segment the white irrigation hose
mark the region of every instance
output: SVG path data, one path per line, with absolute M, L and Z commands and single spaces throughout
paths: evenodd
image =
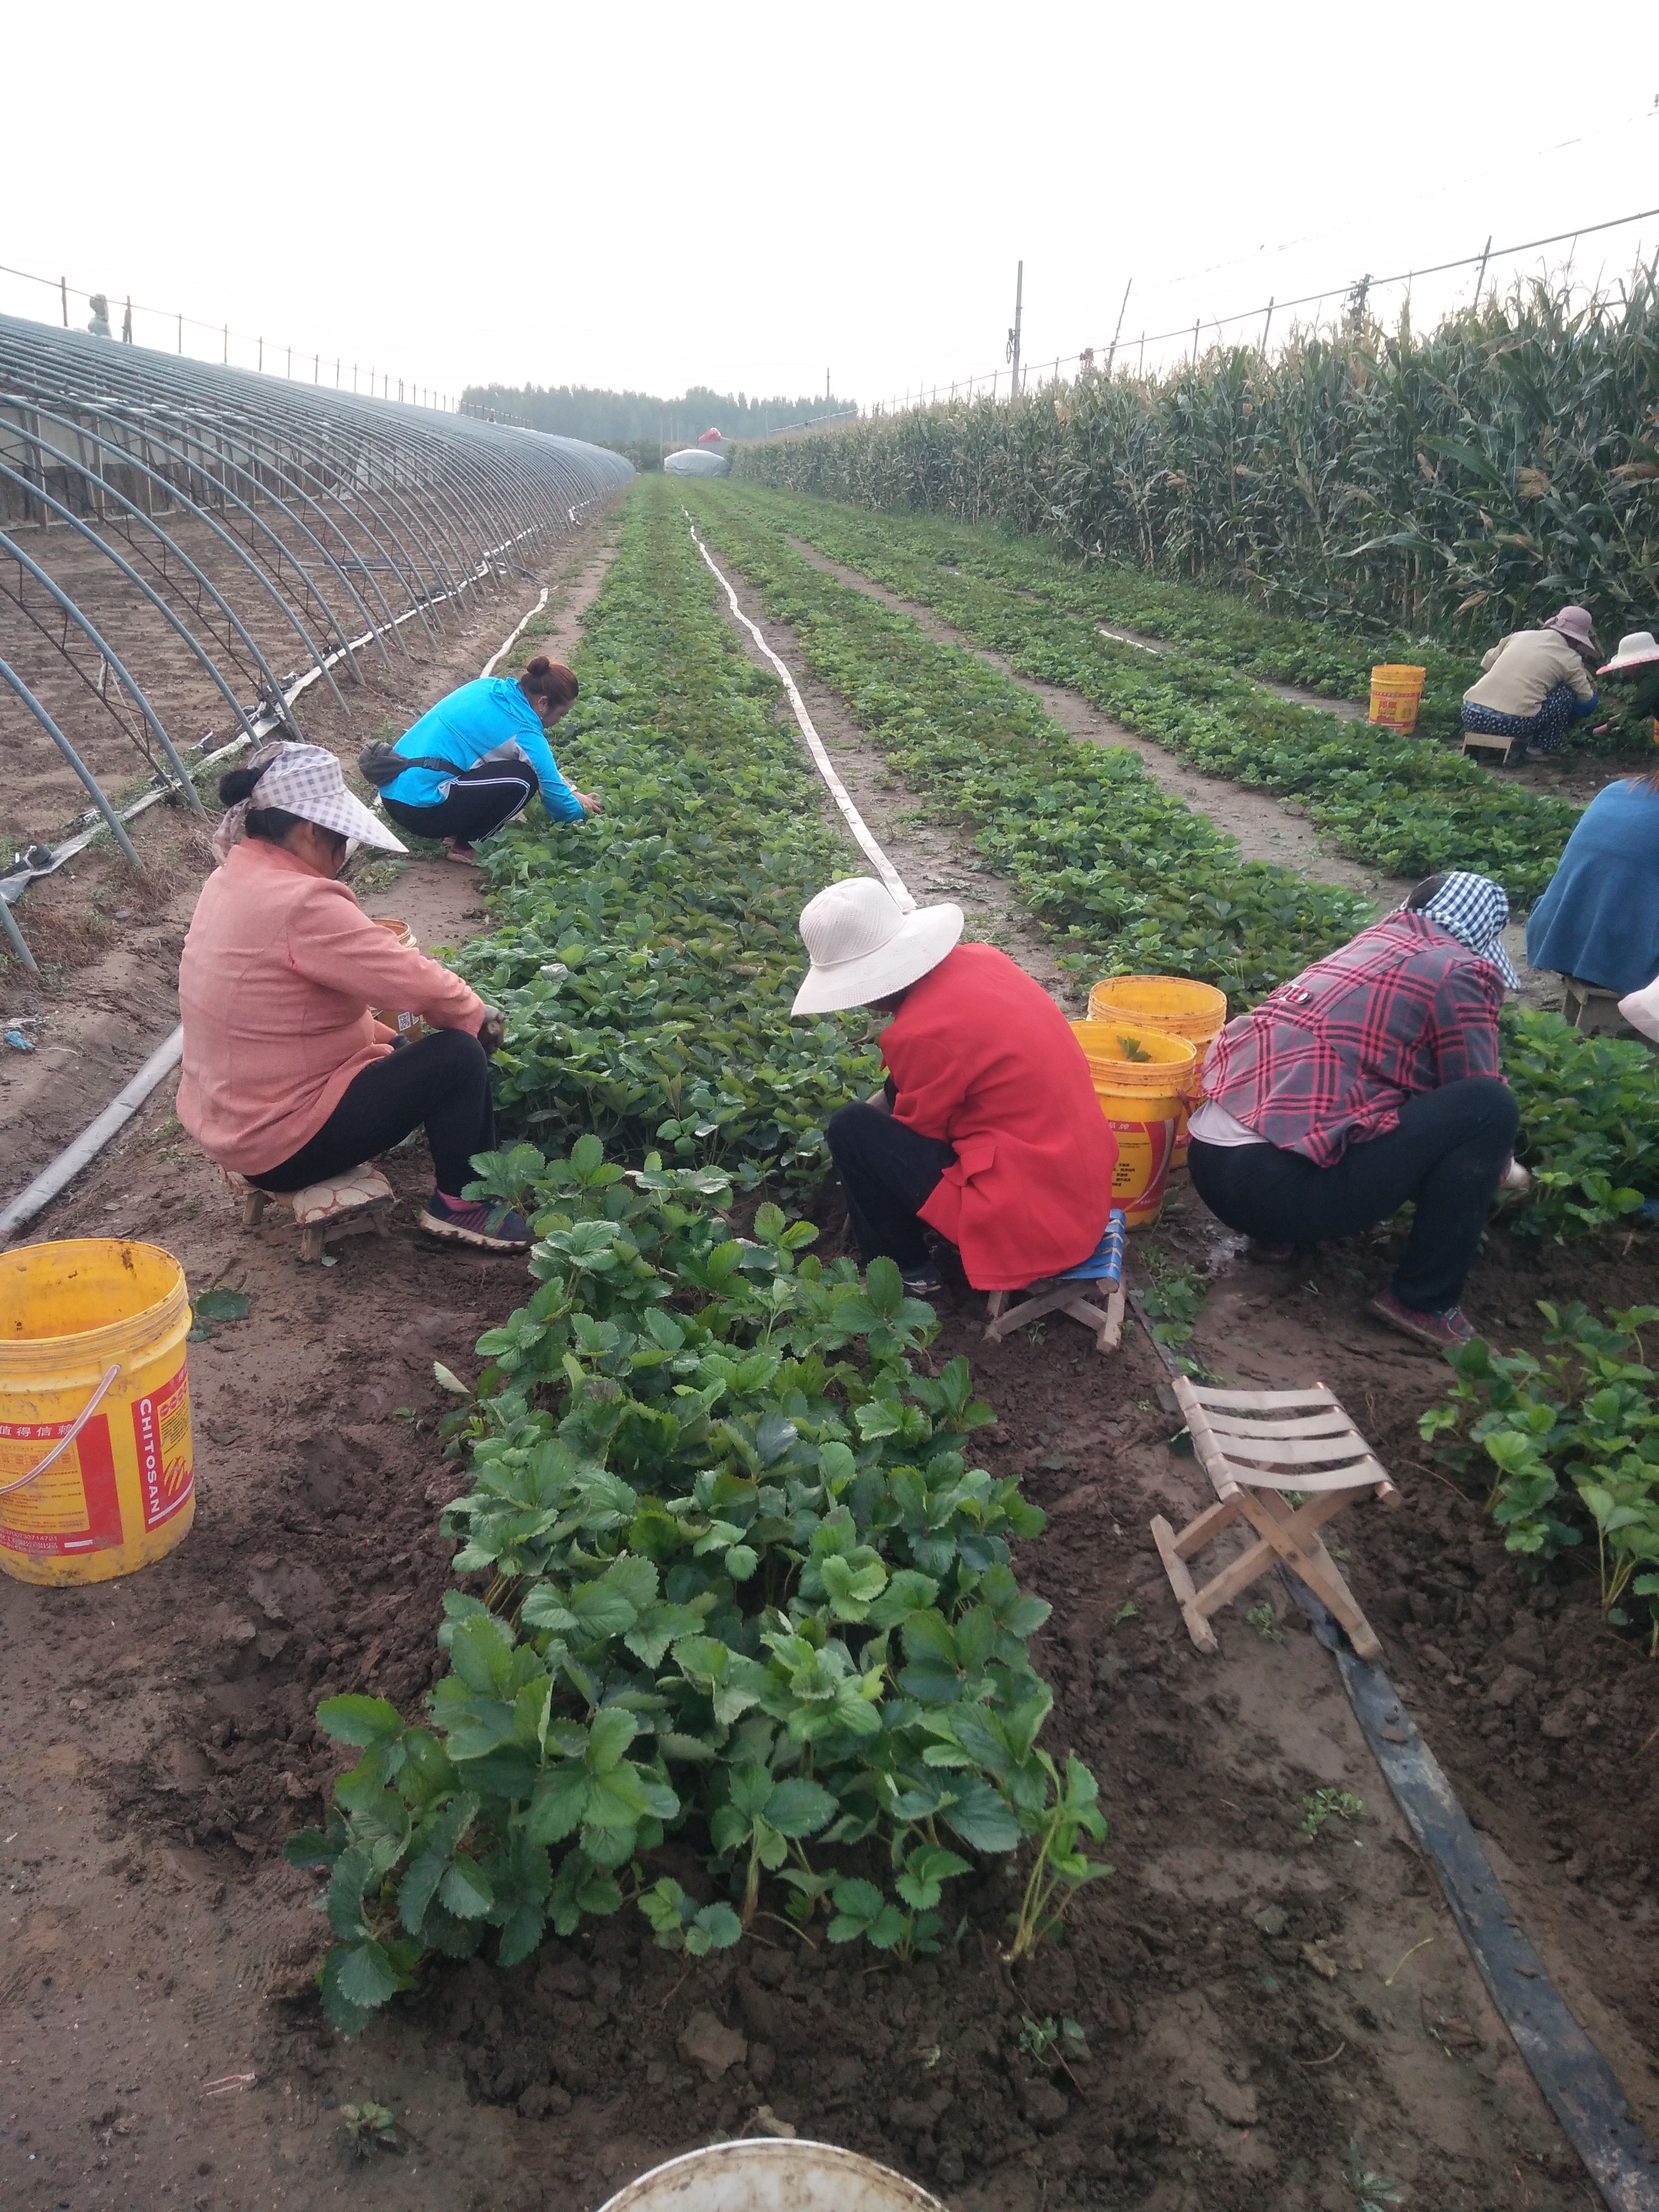
M 747 629 L 782 682 L 799 726 L 818 771 L 860 845 L 902 910 L 912 911 L 917 903 L 863 819 L 834 768 L 808 713 L 789 669 L 768 642 L 758 628 L 742 611 L 733 587 L 713 559 L 693 525 L 689 511 L 683 509 L 702 556 L 726 593 L 734 617 Z
M 179 1064 L 182 1055 L 183 1031 L 179 1026 L 154 1051 L 106 1109 L 0 1212 L 0 1239 L 7 1238 L 36 1216 L 88 1164 L 137 1111 L 166 1074 Z M 546 603 L 550 592 L 544 587 L 537 603 L 522 619 L 481 672 L 487 676 Z M 313 670 L 288 696 L 317 680 L 319 672 Z M 230 752 L 246 741 L 245 734 L 222 750 Z
M 15 1198 L 0 1212 L 0 1237 L 8 1237 L 38 1214 L 87 1165 L 135 1115 L 162 1079 L 178 1064 L 182 1055 L 183 1031 L 177 1027 L 144 1062 L 106 1109 Z
M 502 644 L 486 663 L 481 672 L 481 678 L 488 678 L 525 629 L 546 605 L 550 590 L 544 586 L 536 604 L 526 615 Z

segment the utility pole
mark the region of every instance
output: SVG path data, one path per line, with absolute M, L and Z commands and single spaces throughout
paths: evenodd
M 1492 236 L 1490 233 L 1480 258 L 1474 300 L 1474 307 L 1478 311 L 1480 295 L 1492 246 Z
M 1126 284 L 1125 291 L 1120 308 L 1120 313 L 1109 353 L 1105 373 L 1109 379 L 1111 374 L 1116 348 L 1120 338 L 1127 301 L 1133 282 L 1133 276 Z
M 1010 399 L 1018 398 L 1020 387 L 1020 351 L 1023 314 L 1023 259 L 1018 263 L 1015 321 L 1008 332 L 1005 356 L 1011 364 Z

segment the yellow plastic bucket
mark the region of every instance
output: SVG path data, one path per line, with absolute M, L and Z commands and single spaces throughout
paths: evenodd
M 1122 1027 L 1115 1022 L 1082 1021 L 1071 1024 L 1085 1055 L 1097 1099 L 1117 1141 L 1118 1155 L 1113 1182 L 1113 1204 L 1123 1207 L 1130 1229 L 1151 1224 L 1161 1211 L 1173 1158 L 1178 1117 L 1184 1097 L 1191 1090 L 1196 1056 L 1194 1046 L 1183 1038 Z
M 1370 723 L 1388 726 L 1405 734 L 1415 730 L 1426 671 L 1423 667 L 1404 665 L 1378 665 L 1371 668 L 1369 715 Z
M 1183 1097 L 1178 1114 L 1173 1168 L 1180 1170 L 1187 1161 L 1188 1114 L 1200 1092 L 1202 1072 L 1210 1045 L 1226 1024 L 1229 1011 L 1224 993 L 1195 979 L 1166 975 L 1132 975 L 1102 980 L 1091 989 L 1087 1019 L 1183 1038 L 1194 1046 L 1196 1055 L 1190 1095 Z
M 162 1557 L 184 1538 L 194 1519 L 193 1455 L 185 1344 L 191 1316 L 184 1273 L 172 1255 L 150 1244 L 88 1238 L 46 1243 L 0 1254 L 0 1569 L 22 1581 L 56 1586 L 94 1583 L 129 1573 Z

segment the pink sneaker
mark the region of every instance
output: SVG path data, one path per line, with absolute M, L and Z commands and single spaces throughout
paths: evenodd
M 1452 1351 L 1473 1340 L 1477 1332 L 1457 1305 L 1435 1313 L 1408 1308 L 1390 1291 L 1384 1291 L 1370 1301 L 1370 1310 L 1389 1326 L 1440 1351 Z

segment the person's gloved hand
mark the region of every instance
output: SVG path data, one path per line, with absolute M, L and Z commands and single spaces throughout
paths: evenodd
M 504 1041 L 506 1015 L 499 1010 L 487 1007 L 484 1018 L 477 1033 L 478 1040 L 487 1055 L 493 1056 L 501 1048 Z

